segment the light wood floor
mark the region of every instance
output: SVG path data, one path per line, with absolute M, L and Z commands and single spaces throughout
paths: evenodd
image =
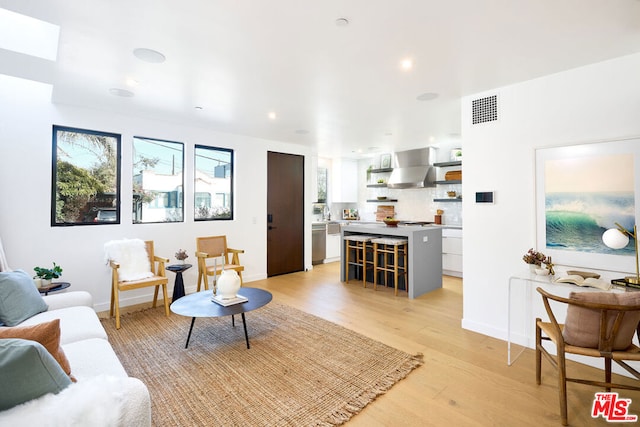
M 506 365 L 506 342 L 461 329 L 463 280 L 446 276 L 443 288 L 413 300 L 402 294 L 395 298 L 391 289 L 373 290 L 370 284 L 366 289 L 356 282 L 347 284 L 339 282 L 339 262 L 315 266 L 312 271 L 279 276 L 245 284 L 269 290 L 277 301 L 329 320 L 411 354 L 423 353 L 425 363 L 346 423 L 349 427 L 402 426 L 560 426 L 557 387 L 557 379 L 552 368 L 543 360 L 543 384 L 538 387 L 535 382 L 534 351 L 527 349 L 511 367 Z M 573 426 L 610 425 L 601 418 L 595 420 L 590 417 L 595 388 L 576 384 L 568 384 L 569 422 Z M 569 361 L 568 368 L 569 375 L 600 375 L 602 371 Z M 621 397 L 632 398 L 630 413 L 640 415 L 640 392 L 621 391 Z

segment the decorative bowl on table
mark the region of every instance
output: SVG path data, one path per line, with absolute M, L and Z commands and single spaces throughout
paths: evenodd
M 392 227 L 397 227 L 399 220 L 392 218 L 385 218 L 383 221 L 387 226 Z

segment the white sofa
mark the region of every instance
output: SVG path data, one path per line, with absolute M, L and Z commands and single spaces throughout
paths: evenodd
M 19 405 L 7 410 L 0 412 L 0 425 L 41 426 L 151 426 L 151 407 L 148 389 L 140 380 L 128 376 L 108 341 L 106 332 L 93 308 L 91 295 L 84 290 L 50 295 L 43 297 L 49 307 L 47 311 L 35 315 L 22 322 L 19 326 L 33 325 L 60 318 L 60 343 L 71 367 L 71 373 L 78 380 L 57 394 L 48 394 Z

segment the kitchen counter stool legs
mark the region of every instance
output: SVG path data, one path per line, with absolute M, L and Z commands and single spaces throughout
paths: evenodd
M 371 241 L 373 245 L 374 265 L 374 291 L 379 281 L 377 281 L 380 271 L 384 279 L 384 285 L 387 286 L 387 282 L 388 276 L 392 273 L 395 296 L 398 296 L 398 285 L 400 276 L 404 278 L 404 288 L 408 291 L 408 268 L 407 270 L 408 256 L 407 252 L 408 244 L 408 240 L 393 238 L 376 238 Z
M 365 288 L 366 286 L 366 273 L 368 268 L 372 270 L 371 261 L 367 262 L 367 253 L 373 254 L 370 242 L 376 236 L 364 235 L 350 235 L 344 237 L 345 243 L 345 250 L 346 282 L 349 283 L 350 279 L 350 271 L 353 266 L 355 270 L 354 276 L 357 278 L 360 277 Z M 351 257 L 353 251 L 354 258 Z

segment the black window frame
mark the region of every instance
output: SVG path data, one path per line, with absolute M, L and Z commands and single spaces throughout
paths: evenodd
M 194 147 L 194 186 L 193 190 L 194 198 L 193 202 L 194 210 L 194 221 L 229 221 L 234 219 L 235 213 L 234 201 L 235 197 L 234 181 L 235 159 L 235 151 L 232 149 L 220 147 L 197 144 Z M 196 205 L 196 193 L 198 193 L 197 183 L 198 177 L 197 158 L 199 149 L 224 152 L 229 153 L 229 217 L 219 217 L 197 218 L 198 207 Z M 216 193 L 209 193 L 211 206 L 208 208 L 213 208 Z M 218 171 L 218 167 L 214 173 L 214 175 Z M 200 193 L 204 193 L 201 190 Z
M 91 225 L 115 225 L 121 223 L 121 153 L 122 148 L 121 139 L 121 135 L 116 133 L 93 130 L 59 125 L 52 125 L 52 157 L 51 180 L 51 216 L 50 218 L 52 227 L 61 227 Z M 58 181 L 58 132 L 71 132 L 89 135 L 96 135 L 115 139 L 115 192 L 113 195 L 113 202 L 116 206 L 92 207 L 85 215 L 85 220 L 81 221 L 70 221 L 58 222 L 56 216 L 57 209 Z M 116 221 L 97 221 L 98 214 L 100 210 L 115 210 L 116 214 Z M 88 212 L 95 212 L 94 219 L 88 219 Z M 106 195 L 111 193 L 100 193 Z M 98 196 L 97 193 L 92 197 Z

